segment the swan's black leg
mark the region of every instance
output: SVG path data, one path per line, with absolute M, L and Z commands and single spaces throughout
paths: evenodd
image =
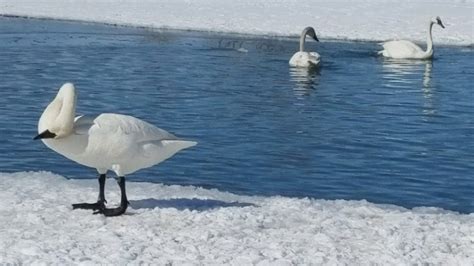
M 105 174 L 101 174 L 99 177 L 99 183 L 100 189 L 99 193 L 98 202 L 107 203 L 107 201 L 105 199 L 105 195 L 104 190 L 105 192 L 105 186 L 106 176 Z
M 96 203 L 84 203 L 72 204 L 74 210 L 75 209 L 87 209 L 98 210 L 102 208 L 105 208 L 105 203 L 107 202 L 105 199 L 105 192 L 104 194 L 105 187 L 106 175 L 104 174 L 100 174 L 98 179 L 99 181 L 99 186 L 100 188 L 98 200 Z
M 121 199 L 120 206 L 116 208 L 107 208 L 104 206 L 96 211 L 95 214 L 100 213 L 104 214 L 106 216 L 117 216 L 121 215 L 125 212 L 127 208 L 129 203 L 127 199 L 125 185 L 125 177 L 121 176 L 123 177 L 118 177 L 118 182 L 121 192 Z

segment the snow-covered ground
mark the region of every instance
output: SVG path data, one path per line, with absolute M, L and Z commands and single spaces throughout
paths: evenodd
M 241 196 L 202 188 L 128 182 L 127 186 L 131 207 L 124 216 L 106 218 L 101 215 L 93 215 L 87 210 L 72 210 L 70 203 L 92 201 L 97 197 L 98 185 L 96 180 L 72 180 L 47 172 L 0 173 L 0 263 L 30 264 L 47 263 L 59 264 L 86 263 L 120 264 L 141 262 L 158 265 L 172 264 L 291 265 L 347 264 L 354 265 L 375 263 L 395 265 L 418 263 L 449 265 L 471 265 L 474 261 L 474 214 L 465 215 L 432 208 L 421 208 L 410 210 L 388 205 L 377 205 L 362 201 L 332 201 L 278 197 Z M 106 196 L 110 204 L 119 200 L 119 192 L 115 181 L 108 179 L 106 190 Z
M 425 42 L 429 17 L 440 16 L 446 26 L 444 30 L 435 25 L 434 32 L 434 42 L 439 43 L 459 45 L 472 45 L 474 38 L 474 0 L 376 0 L 327 1 L 315 0 L 203 0 L 198 1 L 182 0 L 55 0 L 0 0 L 0 14 L 87 21 L 111 23 L 126 25 L 177 29 L 240 33 L 249 34 L 288 36 L 298 35 L 305 26 L 314 26 L 320 39 L 330 38 L 356 40 L 385 40 L 397 38 L 403 38 Z

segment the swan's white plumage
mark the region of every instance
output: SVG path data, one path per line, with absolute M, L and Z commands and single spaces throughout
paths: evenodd
M 387 58 L 402 59 L 428 59 L 432 58 L 434 53 L 432 37 L 432 28 L 435 23 L 443 28 L 444 26 L 439 17 L 431 19 L 428 26 L 427 45 L 426 52 L 422 48 L 410 41 L 404 40 L 398 40 L 386 42 L 381 45 L 385 48 L 377 53 L 380 54 Z
M 182 140 L 162 129 L 156 127 L 146 122 L 131 116 L 118 114 L 105 113 L 97 116 L 79 116 L 74 119 L 72 131 L 67 135 L 52 139 L 41 139 L 48 147 L 66 157 L 80 164 L 97 169 L 99 173 L 104 173 L 108 170 L 112 170 L 119 176 L 123 176 L 159 163 L 173 155 L 180 150 L 196 145 L 197 142 Z M 63 91 L 71 92 L 69 96 L 63 98 L 57 97 L 46 109 L 40 119 L 38 126 L 39 133 L 59 127 L 55 118 L 65 111 L 73 101 L 75 107 L 75 93 L 73 84 L 64 84 L 58 95 Z M 61 106 L 58 115 L 58 108 L 50 108 L 50 106 Z
M 305 41 L 307 35 L 313 38 L 314 40 L 319 41 L 313 28 L 311 27 L 306 27 L 302 32 L 300 38 L 300 50 L 291 57 L 289 61 L 289 65 L 293 67 L 310 67 L 319 66 L 321 60 L 320 55 L 316 52 L 308 52 L 304 51 Z
M 397 59 L 406 59 L 410 58 L 415 59 L 421 59 L 428 58 L 432 56 L 432 52 L 430 53 L 425 53 L 422 48 L 412 42 L 404 40 L 398 40 L 386 42 L 382 44 L 384 49 L 378 53 L 381 54 L 385 57 Z
M 320 63 L 320 55 L 316 52 L 304 52 L 299 51 L 301 52 L 296 52 L 291 58 L 289 62 L 290 66 L 297 67 L 303 67 L 318 66 Z

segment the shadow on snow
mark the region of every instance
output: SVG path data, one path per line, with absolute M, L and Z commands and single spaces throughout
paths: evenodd
M 236 207 L 240 207 L 257 206 L 251 203 L 235 202 L 226 202 L 217 200 L 207 199 L 199 199 L 195 198 L 191 199 L 184 198 L 174 199 L 161 199 L 147 198 L 149 199 L 134 200 L 130 200 L 130 204 L 133 209 L 143 209 L 166 208 L 174 208 L 178 210 L 189 210 L 204 211 L 219 208 Z

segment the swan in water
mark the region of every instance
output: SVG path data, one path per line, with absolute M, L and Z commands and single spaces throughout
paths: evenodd
M 433 54 L 432 29 L 433 25 L 437 24 L 443 28 L 445 28 L 440 18 L 436 17 L 431 19 L 429 25 L 427 41 L 427 50 L 423 52 L 422 48 L 412 42 L 404 40 L 399 40 L 382 43 L 384 50 L 378 52 L 378 54 L 381 54 L 385 57 L 399 59 L 428 59 L 432 58 Z
M 300 38 L 300 48 L 299 52 L 296 52 L 291 58 L 289 62 L 290 66 L 297 67 L 302 67 L 319 66 L 320 62 L 320 55 L 316 52 L 306 52 L 304 51 L 304 47 L 306 35 L 307 35 L 311 37 L 315 40 L 319 42 L 314 29 L 311 27 L 306 27 L 303 31 Z
M 46 108 L 39 119 L 38 128 L 38 135 L 33 139 L 41 139 L 47 147 L 75 162 L 96 169 L 99 174 L 99 183 L 100 189 L 97 203 L 85 203 L 73 204 L 73 209 L 91 209 L 106 216 L 118 216 L 125 212 L 129 204 L 127 198 L 125 188 L 125 176 L 141 169 L 153 166 L 172 156 L 179 151 L 197 144 L 193 141 L 182 140 L 170 133 L 134 117 L 120 114 L 105 113 L 97 116 L 75 116 L 76 102 L 77 95 L 74 85 L 68 82 L 62 86 L 54 99 Z M 107 170 L 113 171 L 118 176 L 118 182 L 121 192 L 121 199 L 120 206 L 116 208 L 106 208 L 104 190 L 106 175 Z

